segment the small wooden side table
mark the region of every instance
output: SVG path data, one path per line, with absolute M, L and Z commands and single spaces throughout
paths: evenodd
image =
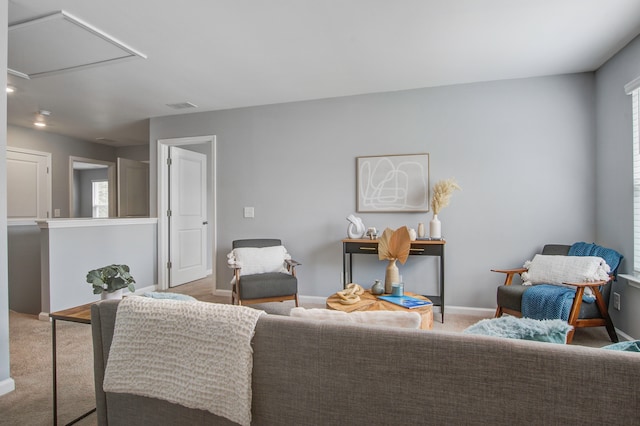
M 422 319 L 420 325 L 420 329 L 429 330 L 433 328 L 433 313 L 431 305 L 410 309 L 379 299 L 368 290 L 367 290 L 360 296 L 361 300 L 359 302 L 349 305 L 340 304 L 340 297 L 336 294 L 331 295 L 326 302 L 327 309 L 339 310 L 344 312 L 367 311 L 402 311 L 415 312 L 419 313 Z M 429 301 L 429 299 L 421 295 L 405 292 L 405 295 L 414 297 L 420 299 Z
M 56 320 L 73 322 L 87 324 L 91 324 L 91 306 L 93 303 L 88 304 L 51 313 L 50 316 L 52 323 L 52 360 L 53 382 L 53 422 L 54 426 L 57 425 L 57 363 L 56 357 L 57 353 L 56 338 Z M 93 409 L 66 424 L 68 425 L 72 425 L 96 411 L 96 408 Z

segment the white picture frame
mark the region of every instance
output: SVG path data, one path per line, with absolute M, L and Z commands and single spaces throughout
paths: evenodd
M 356 157 L 357 212 L 429 212 L 430 196 L 429 171 L 429 153 L 415 154 L 368 156 Z

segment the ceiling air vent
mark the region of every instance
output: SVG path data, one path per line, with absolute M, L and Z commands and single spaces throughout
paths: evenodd
M 197 108 L 197 105 L 194 104 L 189 102 L 181 102 L 179 103 L 167 104 L 167 106 L 173 109 L 178 109 L 176 110 L 192 108 Z

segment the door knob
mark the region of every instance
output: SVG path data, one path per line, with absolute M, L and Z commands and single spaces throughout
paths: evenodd
M 203 225 L 207 225 L 208 223 L 208 221 L 204 221 L 203 224 Z

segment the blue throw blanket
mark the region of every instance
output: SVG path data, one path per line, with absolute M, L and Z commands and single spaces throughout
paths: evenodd
M 532 286 L 524 291 L 521 305 L 523 317 L 541 320 L 548 319 L 561 319 L 567 322 L 575 294 L 575 290 L 571 288 L 561 286 L 545 284 L 540 284 Z
M 603 258 L 609 267 L 610 267 L 611 273 L 615 273 L 619 264 L 623 257 L 621 254 L 614 250 L 600 246 L 596 244 L 583 242 L 579 242 L 573 244 L 570 248 L 568 254 L 570 256 L 594 256 Z

